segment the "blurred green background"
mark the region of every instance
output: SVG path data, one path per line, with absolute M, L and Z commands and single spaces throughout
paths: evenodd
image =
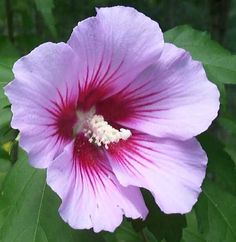
M 236 51 L 235 39 L 236 39 L 236 0 L 135 0 L 128 0 L 124 1 L 118 0 L 0 0 L 0 34 L 1 38 L 9 38 L 22 53 L 27 52 L 37 44 L 49 40 L 54 41 L 58 40 L 63 41 L 67 40 L 74 26 L 81 20 L 90 16 L 95 15 L 95 7 L 121 5 L 132 6 L 153 19 L 159 22 L 163 31 L 170 29 L 177 25 L 188 24 L 199 30 L 209 31 L 213 38 L 232 51 Z
M 12 236 L 16 238 L 15 242 L 32 242 L 31 236 L 35 236 L 33 242 L 142 242 L 146 241 L 157 242 L 236 242 L 236 173 L 235 169 L 236 159 L 236 57 L 236 0 L 129 0 L 125 1 L 117 0 L 0 0 L 0 242 L 13 242 Z M 25 55 L 41 43 L 48 41 L 56 42 L 67 41 L 74 27 L 79 21 L 96 14 L 95 7 L 110 6 L 115 5 L 132 6 L 158 22 L 165 33 L 165 39 L 189 51 L 194 58 L 203 62 L 207 74 L 210 80 L 216 83 L 221 93 L 221 111 L 217 119 L 206 133 L 198 137 L 209 158 L 207 173 L 202 193 L 192 212 L 185 216 L 179 215 L 163 215 L 147 193 L 145 197 L 150 213 L 145 223 L 138 221 L 132 222 L 125 220 L 118 230 L 113 234 L 104 233 L 96 235 L 87 231 L 74 231 L 60 220 L 57 211 L 60 202 L 56 195 L 45 185 L 45 175 L 44 171 L 32 169 L 27 163 L 27 157 L 22 151 L 18 153 L 17 131 L 10 128 L 11 110 L 2 88 L 13 78 L 11 70 L 13 63 L 21 56 Z M 27 237 L 22 240 L 22 228 L 29 229 L 33 222 L 37 225 L 34 232 L 28 231 Z M 211 38 L 217 42 L 211 41 L 207 34 L 192 29 L 188 27 L 178 27 L 167 32 L 166 31 L 180 25 L 187 24 L 198 30 L 209 33 Z M 26 182 L 30 183 L 22 194 L 18 194 Z M 216 42 L 220 43 L 226 50 L 220 47 Z M 33 214 L 38 210 L 38 215 Z M 33 182 L 29 182 L 32 177 Z M 29 210 L 29 214 L 24 212 Z

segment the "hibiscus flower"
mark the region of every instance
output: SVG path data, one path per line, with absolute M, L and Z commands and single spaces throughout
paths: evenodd
M 208 80 L 201 63 L 193 60 L 188 52 L 173 45 L 164 42 L 162 33 L 158 24 L 133 8 L 119 6 L 117 7 L 97 9 L 97 15 L 80 22 L 74 29 L 67 43 L 46 43 L 39 46 L 26 56 L 18 60 L 13 67 L 14 80 L 5 87 L 5 92 L 10 101 L 13 115 L 11 126 L 20 131 L 20 146 L 28 153 L 30 165 L 39 168 L 47 168 L 47 184 L 58 194 L 62 201 L 59 212 L 63 219 L 76 229 L 92 228 L 97 232 L 103 230 L 112 231 L 122 222 L 123 216 L 131 218 L 145 218 L 148 212 L 140 191 L 140 187 L 147 189 L 152 193 L 160 209 L 166 213 L 188 213 L 197 200 L 205 174 L 207 158 L 199 143 L 194 137 L 207 129 L 217 114 L 219 106 L 219 93 L 215 85 Z

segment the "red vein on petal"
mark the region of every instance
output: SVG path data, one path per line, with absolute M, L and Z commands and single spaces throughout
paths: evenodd
M 100 189 L 101 185 L 104 189 L 106 189 L 106 185 L 104 182 L 104 177 L 108 178 L 110 174 L 112 175 L 113 174 L 110 168 L 106 162 L 106 158 L 104 154 L 102 149 L 98 147 L 93 144 L 89 143 L 87 139 L 81 134 L 78 134 L 75 140 L 73 152 L 73 161 L 74 169 L 76 169 L 76 176 L 77 176 L 79 172 L 82 183 L 84 183 L 86 179 L 87 180 L 88 180 L 95 195 L 99 186 Z

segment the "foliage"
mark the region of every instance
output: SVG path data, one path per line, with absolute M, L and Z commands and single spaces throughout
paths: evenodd
M 68 12 L 72 8 L 67 1 L 37 0 L 32 2 L 15 0 L 14 11 L 18 11 L 19 15 L 24 17 L 18 19 L 18 24 L 30 20 L 28 31 L 19 28 L 14 35 L 14 43 L 10 42 L 4 33 L 0 38 L 0 190 L 0 242 L 91 242 L 95 241 L 102 242 L 165 242 L 236 242 L 236 236 L 236 153 L 234 149 L 236 142 L 236 127 L 235 114 L 232 110 L 232 99 L 229 94 L 229 86 L 233 89 L 236 82 L 236 56 L 211 39 L 210 35 L 205 32 L 198 31 L 186 25 L 173 28 L 165 33 L 165 40 L 189 51 L 193 58 L 202 62 L 209 79 L 217 85 L 221 92 L 221 111 L 218 118 L 214 123 L 211 130 L 200 136 L 199 139 L 209 158 L 206 178 L 202 187 L 202 192 L 198 201 L 191 213 L 184 215 L 166 215 L 160 211 L 148 191 L 143 191 L 150 213 L 146 221 L 132 221 L 126 219 L 113 234 L 104 232 L 95 235 L 92 231 L 80 231 L 72 229 L 62 221 L 57 211 L 60 203 L 59 199 L 45 183 L 45 171 L 33 169 L 28 165 L 26 154 L 18 148 L 17 136 L 18 132 L 10 128 L 11 113 L 9 104 L 4 94 L 3 88 L 13 77 L 11 70 L 14 61 L 21 55 L 27 52 L 39 43 L 48 39 L 62 39 L 66 37 L 73 24 L 81 18 L 91 15 L 93 11 L 90 5 L 109 5 L 108 1 L 92 1 L 88 6 L 79 1 L 74 5 L 83 9 L 77 14 L 71 10 L 72 16 L 64 19 L 58 17 L 63 9 Z M 155 1 L 136 1 L 126 1 L 127 5 L 135 5 L 140 11 L 143 5 L 144 11 L 155 15 L 154 6 L 156 6 Z M 194 13 L 197 7 L 184 1 Z M 64 20 L 64 29 L 58 28 Z M 160 9 L 165 5 L 161 0 Z M 0 30 L 3 21 L 0 17 Z M 0 16 L 7 14 L 0 11 Z M 111 1 L 115 3 L 122 3 L 119 1 Z M 41 17 L 43 21 L 37 21 Z M 36 29 L 31 29 L 32 25 Z

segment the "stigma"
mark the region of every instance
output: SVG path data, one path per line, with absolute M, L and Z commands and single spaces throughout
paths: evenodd
M 114 128 L 106 121 L 105 121 L 103 116 L 95 114 L 95 108 L 93 108 L 88 112 L 77 111 L 78 122 L 76 126 L 76 133 L 83 132 L 85 137 L 87 137 L 89 142 L 96 145 L 100 147 L 104 146 L 106 150 L 107 149 L 109 148 L 109 144 L 113 143 L 117 143 L 121 140 L 127 140 L 132 134 L 130 130 L 122 128 L 118 129 Z

